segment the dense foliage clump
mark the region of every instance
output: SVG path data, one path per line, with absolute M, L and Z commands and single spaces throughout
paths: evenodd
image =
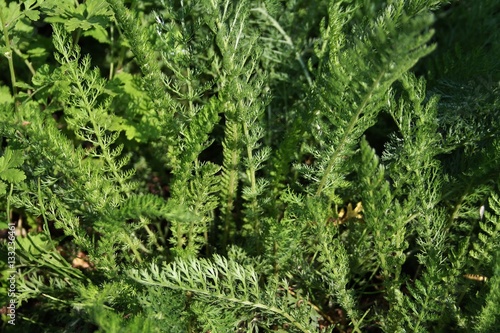
M 0 0 L 1 41 L 0 130 L 2 141 L 0 162 L 2 301 L 2 331 L 89 332 L 495 332 L 500 326 L 500 21 L 499 1 L 286 0 L 240 1 L 219 0 L 141 1 Z

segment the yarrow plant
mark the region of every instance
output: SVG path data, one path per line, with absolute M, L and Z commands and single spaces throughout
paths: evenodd
M 194 1 L 50 0 L 0 1 L 1 42 L 0 129 L 2 140 L 0 163 L 1 247 L 2 262 L 2 331 L 89 332 L 495 332 L 500 325 L 500 101 L 498 1 L 473 2 L 436 0 L 400 1 L 208 0 Z

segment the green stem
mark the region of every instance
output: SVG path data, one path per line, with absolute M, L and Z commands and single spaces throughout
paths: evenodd
M 114 25 L 112 22 L 110 25 L 110 52 L 114 57 L 114 47 L 115 42 L 114 37 Z M 114 58 L 112 56 L 113 60 L 110 61 L 110 67 L 109 71 L 108 80 L 112 80 L 114 76 Z
M 9 194 L 7 198 L 6 209 L 6 210 L 7 217 L 6 222 L 7 220 L 10 225 L 11 219 L 11 213 L 10 204 L 12 196 L 13 190 L 13 185 L 11 182 L 10 187 L 10 189 Z
M 29 100 L 33 99 L 34 96 L 39 92 L 48 87 L 49 87 L 49 84 L 46 84 L 31 92 L 28 97 L 26 97 L 22 103 L 23 104 L 27 103 Z
M 72 45 L 72 47 L 71 51 L 73 52 L 75 48 L 78 43 L 81 36 L 82 30 L 83 29 L 79 29 L 81 28 L 77 29 L 75 34 L 73 38 Z
M 25 60 L 24 61 L 25 63 L 28 68 L 33 76 L 37 73 L 36 72 L 31 63 L 26 59 L 24 59 L 23 54 L 22 55 L 21 51 L 16 48 L 13 49 L 13 51 L 21 58 Z
M 9 69 L 11 80 L 12 91 L 15 102 L 17 95 L 16 78 L 13 61 L 12 56 L 12 48 L 9 37 L 8 25 L 5 21 L 3 13 L 2 7 L 0 7 L 0 22 L 3 28 L 4 41 L 8 50 L 4 54 L 8 61 Z M 17 110 L 17 103 L 14 102 L 16 112 Z

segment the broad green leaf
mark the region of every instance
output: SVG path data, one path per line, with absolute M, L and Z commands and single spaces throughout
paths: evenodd
M 110 44 L 110 39 L 109 39 L 107 30 L 102 26 L 98 25 L 94 25 L 93 29 L 90 29 L 84 32 L 83 35 L 92 37 L 101 43 L 106 44 Z
M 120 121 L 121 122 L 113 122 L 113 124 L 110 128 L 114 130 L 120 131 L 124 130 L 127 138 L 129 140 L 136 139 L 134 140 L 140 141 L 139 138 L 140 135 L 135 127 L 129 123 Z
M 2 15 L 3 24 L 8 28 L 12 28 L 16 24 L 12 24 L 21 16 L 20 4 L 19 3 L 11 2 L 7 8 L 2 0 L 2 4 L 0 4 L 3 8 L 2 9 Z
M 4 156 L 0 157 L 0 172 L 1 172 L 9 167 L 9 163 L 12 155 L 12 151 L 7 147 L 7 148 L 4 153 Z
M 68 31 L 71 32 L 79 28 L 83 30 L 87 30 L 91 28 L 92 26 L 87 20 L 75 17 L 73 17 L 65 22 L 65 26 Z
M 45 48 L 41 47 L 34 47 L 26 51 L 30 55 L 30 57 L 43 57 L 47 55 L 48 53 L 48 52 Z
M 0 157 L 0 178 L 6 181 L 10 182 L 15 183 L 23 181 L 26 177 L 23 171 L 14 169 L 15 167 L 19 166 L 23 163 L 22 154 L 20 151 L 12 151 L 11 149 L 7 148 L 4 153 L 4 156 Z
M 66 18 L 67 19 L 75 14 L 77 14 L 77 10 L 74 6 L 74 2 L 70 0 L 47 0 L 43 2 L 42 7 L 45 13 L 49 15 L 44 21 L 50 23 L 64 23 Z
M 25 0 L 24 3 L 25 8 L 31 8 L 36 2 L 36 0 Z M 40 2 L 44 2 L 42 1 L 44 0 L 40 1 Z
M 0 177 L 4 180 L 9 181 L 7 182 L 15 183 L 20 182 L 26 179 L 26 177 L 23 171 L 15 169 L 8 169 L 0 173 Z
M 0 104 L 9 103 L 13 103 L 14 100 L 10 92 L 10 91 L 9 87 L 5 86 L 0 86 Z
M 27 89 L 32 89 L 34 88 L 30 85 L 26 83 L 21 81 L 17 81 L 16 83 L 16 87 Z
M 88 17 L 97 16 L 101 15 L 110 17 L 113 15 L 111 10 L 110 10 L 109 6 L 105 1 L 97 0 L 87 0 L 85 4 L 86 4 L 87 9 Z
M 5 229 L 7 229 L 9 227 L 9 223 L 8 223 L 5 221 L 0 221 L 0 230 Z M 0 194 L 4 192 L 3 191 L 1 187 L 1 183 L 0 185 Z
M 10 167 L 17 167 L 22 165 L 24 161 L 23 160 L 21 151 L 16 151 L 18 150 L 12 151 L 10 149 L 6 149 L 10 152 L 10 161 L 8 165 Z
M 23 12 L 29 19 L 33 21 L 37 21 L 40 17 L 40 12 L 37 10 L 27 10 Z

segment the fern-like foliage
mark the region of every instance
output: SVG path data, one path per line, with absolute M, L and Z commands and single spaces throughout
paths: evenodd
M 488 285 L 489 289 L 489 293 L 486 297 L 483 307 L 478 315 L 475 328 L 476 332 L 493 332 L 500 322 L 500 312 L 495 304 L 499 302 L 500 292 L 498 277 L 499 269 L 498 255 L 499 251 L 500 219 L 500 204 L 498 195 L 494 193 L 489 201 L 491 209 L 494 213 L 486 212 L 485 215 L 488 222 L 481 222 L 480 225 L 482 231 L 478 236 L 478 241 L 473 244 L 473 250 L 470 251 L 470 255 L 477 260 L 476 268 L 481 270 L 475 271 L 475 273 L 491 274 L 491 278 Z M 488 269 L 488 271 L 481 271 L 484 269 Z
M 478 264 L 483 265 L 486 267 L 495 267 L 492 266 L 495 256 L 499 249 L 500 225 L 500 221 L 498 216 L 500 211 L 500 199 L 496 193 L 494 192 L 489 200 L 489 207 L 494 213 L 487 211 L 484 213 L 485 221 L 478 222 L 481 230 L 481 231 L 478 235 L 477 241 L 473 243 L 473 248 L 470 252 L 470 255 L 477 260 Z
M 365 140 L 361 141 L 361 151 L 360 180 L 362 188 L 363 218 L 366 225 L 360 228 L 356 225 L 355 228 L 363 230 L 362 237 L 356 240 L 355 250 L 366 247 L 368 251 L 372 251 L 378 258 L 375 260 L 378 264 L 377 271 L 379 269 L 384 279 L 390 280 L 393 279 L 397 281 L 400 277 L 402 264 L 405 260 L 404 250 L 409 246 L 406 240 L 407 225 L 410 221 L 412 217 L 405 216 L 407 213 L 398 201 L 394 200 L 389 183 L 385 178 L 385 171 L 383 165 L 380 165 L 378 158 Z M 372 266 L 366 262 L 362 264 L 366 267 Z
M 165 127 L 165 131 L 168 131 L 174 123 L 172 122 L 173 118 L 171 99 L 169 95 L 165 93 L 165 88 L 163 82 L 163 76 L 161 72 L 153 50 L 144 31 L 140 30 L 136 21 L 132 14 L 124 5 L 120 0 L 109 0 L 108 3 L 112 9 L 118 24 L 122 29 L 136 57 L 137 61 L 144 75 L 144 80 L 146 84 L 146 88 L 155 106 L 156 115 L 158 123 Z
M 200 332 L 495 332 L 499 323 L 499 181 L 498 60 L 498 0 L 471 2 L 439 0 L 392 1 L 222 0 L 140 1 L 0 0 L 0 74 L 0 208 L 0 255 L 9 260 L 0 262 L 1 304 L 15 304 L 15 327 L 12 307 L 3 307 L 1 331 Z
M 337 43 L 336 34 L 332 34 L 331 39 L 324 47 L 328 50 L 323 56 L 325 60 L 318 79 L 318 88 L 316 88 L 311 101 L 311 111 L 315 119 L 313 123 L 315 140 L 318 144 L 318 148 L 310 148 L 309 152 L 317 161 L 313 168 L 301 166 L 305 178 L 315 184 L 308 190 L 318 196 L 324 192 L 332 200 L 339 201 L 335 194 L 337 190 L 347 186 L 345 181 L 346 173 L 339 170 L 346 170 L 345 164 L 353 154 L 355 146 L 364 131 L 374 124 L 376 117 L 382 106 L 386 103 L 388 91 L 392 83 L 396 80 L 420 58 L 432 51 L 432 47 L 426 45 L 432 35 L 432 31 L 427 30 L 433 19 L 426 15 L 410 18 L 400 14 L 396 5 L 389 5 L 378 18 L 365 26 L 361 25 L 358 29 L 362 31 L 357 40 L 347 40 L 341 44 Z M 340 16 L 341 7 L 332 5 L 330 12 L 332 25 L 339 23 L 334 19 Z
M 212 260 L 202 259 L 195 259 L 176 261 L 168 265 L 164 265 L 161 270 L 154 263 L 149 269 L 131 272 L 131 277 L 143 284 L 149 286 L 157 286 L 182 291 L 188 293 L 197 301 L 203 302 L 211 310 L 198 319 L 201 323 L 210 327 L 210 321 L 217 320 L 209 316 L 219 314 L 213 307 L 222 307 L 228 311 L 235 313 L 234 317 L 239 319 L 234 325 L 240 325 L 242 321 L 247 326 L 248 331 L 252 331 L 251 327 L 258 327 L 263 324 L 267 327 L 273 324 L 283 325 L 287 323 L 293 331 L 304 332 L 312 331 L 317 324 L 313 319 L 312 309 L 302 298 L 291 295 L 287 282 L 270 279 L 264 287 L 260 286 L 260 278 L 252 267 L 245 267 L 225 258 L 215 255 Z
M 474 328 L 476 332 L 494 332 L 497 328 L 500 322 L 500 312 L 497 305 L 500 300 L 500 288 L 498 278 L 498 274 L 500 271 L 498 261 L 498 251 L 495 259 L 494 266 L 494 271 L 491 279 L 488 286 L 489 288 L 489 292 L 485 299 L 485 303 L 482 308 L 477 318 L 476 323 Z

